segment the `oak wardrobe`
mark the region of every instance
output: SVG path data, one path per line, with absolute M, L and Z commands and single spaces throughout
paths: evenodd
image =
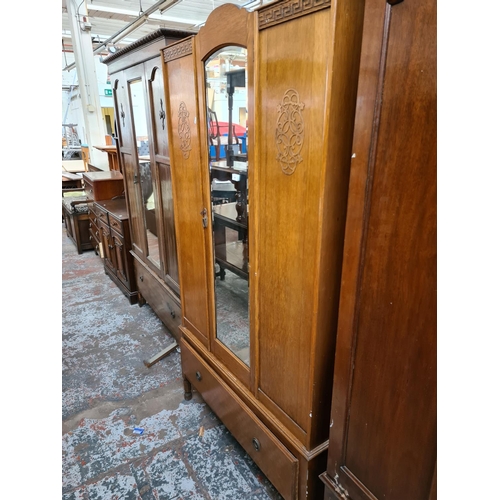
M 189 36 L 189 32 L 160 29 L 106 58 L 103 62 L 108 65 L 113 91 L 116 121 L 118 160 L 123 173 L 132 244 L 132 253 L 137 284 L 139 305 L 147 302 L 175 337 L 179 338 L 178 328 L 180 317 L 179 283 L 171 181 L 170 153 L 167 132 L 167 123 L 160 49 L 179 39 Z
M 364 1 L 353 0 L 301 2 L 279 0 L 251 12 L 228 3 L 214 10 L 198 33 L 163 48 L 162 57 L 172 182 L 182 318 L 181 360 L 187 398 L 194 386 L 285 499 L 319 499 L 325 490 L 319 476 L 326 468 L 331 397 L 345 218 Z M 212 144 L 223 146 L 216 153 Z

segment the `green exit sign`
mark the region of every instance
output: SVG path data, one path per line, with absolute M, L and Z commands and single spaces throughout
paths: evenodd
M 104 89 L 104 95 L 107 96 L 112 96 L 112 89 Z

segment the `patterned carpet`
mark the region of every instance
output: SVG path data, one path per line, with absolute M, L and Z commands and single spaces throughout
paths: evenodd
M 91 250 L 78 255 L 75 247 L 65 233 L 63 224 L 62 236 L 62 500 L 174 500 L 178 499 L 207 500 L 278 500 L 282 498 L 197 393 L 191 401 L 184 401 L 179 352 L 175 351 L 149 369 L 142 363 L 170 344 L 172 336 L 148 306 L 132 305 L 104 272 L 101 259 Z M 133 432 L 136 426 L 144 430 L 141 435 Z
M 247 364 L 249 364 L 249 296 L 248 281 L 241 278 L 230 271 L 226 270 L 225 280 L 221 281 L 218 277 L 215 281 L 216 290 L 217 316 L 217 334 L 218 338 Z

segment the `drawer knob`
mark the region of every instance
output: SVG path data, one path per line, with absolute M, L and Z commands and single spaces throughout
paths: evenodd
M 253 438 L 252 441 L 252 443 L 256 451 L 260 451 L 260 447 L 261 447 L 259 440 L 257 438 Z
M 144 278 L 142 277 L 144 276 L 139 276 L 140 281 L 142 282 Z
M 196 377 L 198 381 L 201 381 L 202 380 L 202 376 L 200 372 L 198 370 L 195 374 Z

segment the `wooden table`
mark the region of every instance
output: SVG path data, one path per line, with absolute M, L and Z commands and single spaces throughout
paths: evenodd
M 248 225 L 247 227 L 248 216 L 245 217 L 244 222 L 238 221 L 237 203 L 225 203 L 227 204 L 215 205 L 212 207 L 214 218 L 213 228 L 214 234 L 214 241 L 215 259 L 221 270 L 216 274 L 224 281 L 225 273 L 225 269 L 228 269 L 244 279 L 248 280 Z M 234 236 L 228 239 L 226 233 L 226 227 L 235 231 Z
M 108 154 L 108 158 L 109 168 L 112 172 L 113 170 L 120 171 L 118 159 L 117 149 L 116 145 L 104 145 L 100 146 L 94 146 L 94 148 L 99 150 Z
M 247 189 L 248 167 L 248 163 L 244 162 L 234 161 L 234 165 L 232 167 L 228 167 L 225 160 L 213 161 L 210 164 L 210 169 L 211 181 L 215 179 L 223 181 L 228 180 L 232 182 L 236 190 L 235 196 L 236 200 L 236 209 L 237 213 L 236 217 L 236 221 L 245 224 L 246 228 L 247 210 Z
M 73 189 L 80 189 L 83 187 L 82 176 L 76 174 L 64 172 L 62 174 L 62 190 Z

